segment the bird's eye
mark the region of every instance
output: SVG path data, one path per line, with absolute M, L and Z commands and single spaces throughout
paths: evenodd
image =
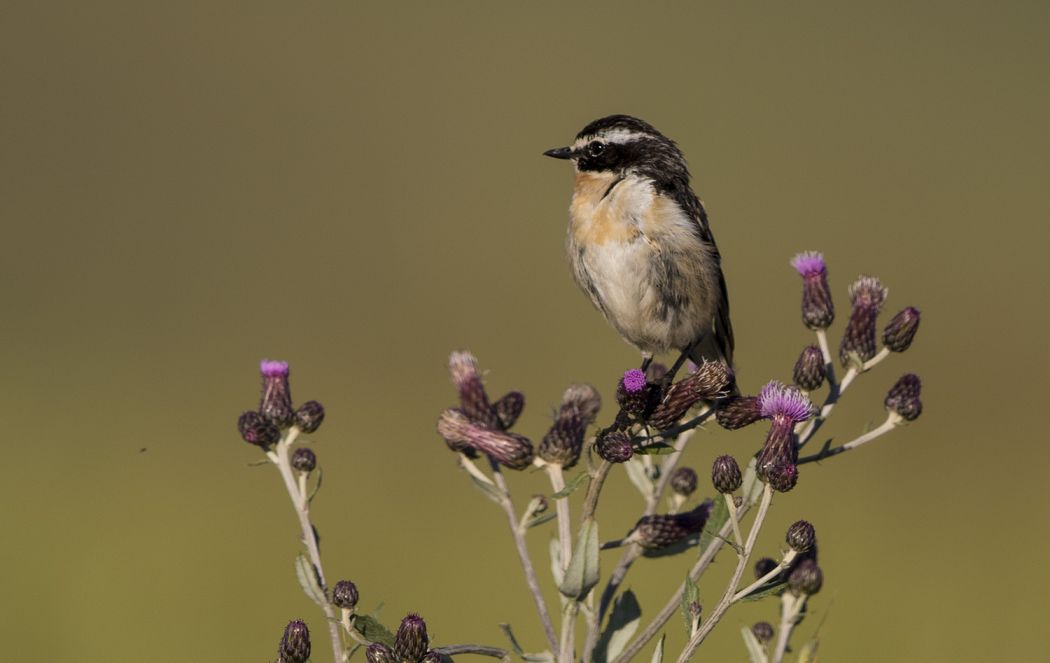
M 588 149 L 588 153 L 590 157 L 596 157 L 603 153 L 606 147 L 604 143 L 595 141 L 589 144 Z

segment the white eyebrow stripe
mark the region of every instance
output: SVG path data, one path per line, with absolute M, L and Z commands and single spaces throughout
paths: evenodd
M 603 132 L 597 135 L 578 139 L 574 144 L 574 149 L 578 149 L 596 139 L 600 139 L 607 143 L 624 144 L 632 141 L 649 137 L 649 134 L 631 131 L 623 129 L 619 129 Z

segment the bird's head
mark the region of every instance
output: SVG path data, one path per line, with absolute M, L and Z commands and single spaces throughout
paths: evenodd
M 611 115 L 591 122 L 578 133 L 572 145 L 548 150 L 543 154 L 553 158 L 571 160 L 577 171 L 598 173 L 607 172 L 621 174 L 634 170 L 642 174 L 658 173 L 664 176 L 684 175 L 688 180 L 688 172 L 684 158 L 676 144 L 643 120 L 627 115 Z

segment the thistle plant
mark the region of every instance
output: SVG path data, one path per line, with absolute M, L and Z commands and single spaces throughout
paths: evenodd
M 327 585 L 309 505 L 321 482 L 317 456 L 309 447 L 291 448 L 321 425 L 325 409 L 313 401 L 292 407 L 286 363 L 263 361 L 263 395 L 258 409 L 241 415 L 237 425 L 244 440 L 260 448 L 277 468 L 295 508 L 304 549 L 295 563 L 300 585 L 321 610 L 329 628 L 335 662 L 348 661 L 360 648 L 370 663 L 433 663 L 466 653 L 539 662 L 625 663 L 644 653 L 650 660 L 663 661 L 665 636 L 676 613 L 682 613 L 687 641 L 674 660 L 687 662 L 736 603 L 779 596 L 779 614 L 740 631 L 751 662 L 785 661 L 792 636 L 824 584 L 814 524 L 800 518 L 786 530 L 781 550 L 758 559 L 759 537 L 774 501 L 790 509 L 790 492 L 797 489 L 803 467 L 854 450 L 918 418 L 922 411 L 920 378 L 906 373 L 887 390 L 883 423 L 835 447 L 829 441 L 813 454 L 801 453 L 822 429 L 852 383 L 892 355 L 910 349 L 921 318 L 916 308 L 903 308 L 879 333 L 878 320 L 889 293 L 877 278 L 862 275 L 847 288 L 851 310 L 834 359 L 828 336 L 836 314 L 824 256 L 806 251 L 790 261 L 802 278 L 802 322 L 816 336 L 794 360 L 790 385 L 770 378 L 756 395 L 739 394 L 733 369 L 720 361 L 691 365 L 681 356 L 670 369 L 656 363 L 624 371 L 614 386 L 615 406 L 603 413 L 599 390 L 585 383 L 569 385 L 555 404 L 551 424 L 531 438 L 516 427 L 527 400 L 519 390 L 491 398 L 476 357 L 467 351 L 452 352 L 448 367 L 457 400 L 437 416 L 436 430 L 467 477 L 503 513 L 544 640 L 524 648 L 505 624 L 511 649 L 479 645 L 432 646 L 423 618 L 410 613 L 395 630 L 384 628 L 375 614 L 360 615 L 358 586 L 347 580 Z M 721 453 L 711 467 L 710 484 L 694 469 L 680 465 L 698 429 L 716 424 L 729 433 L 705 438 L 724 452 L 740 430 L 757 424 L 765 429 L 763 444 L 744 456 Z M 599 533 L 599 507 L 606 482 L 626 478 L 641 494 L 640 516 L 626 533 L 603 541 Z M 644 609 L 624 583 L 635 564 L 681 564 L 686 579 L 660 604 Z M 720 553 L 736 558 L 730 578 L 718 594 L 702 602 L 698 584 Z M 296 661 L 311 651 L 305 622 L 291 622 L 280 644 L 280 660 Z M 550 485 L 550 494 L 515 497 L 513 473 L 541 469 Z M 534 564 L 525 541 L 547 532 L 550 563 Z M 547 605 L 542 583 L 551 582 L 559 590 L 558 606 Z M 814 661 L 816 638 L 799 648 L 797 661 Z M 606 555 L 618 556 L 608 573 L 601 572 Z M 835 358 L 845 372 L 838 378 Z

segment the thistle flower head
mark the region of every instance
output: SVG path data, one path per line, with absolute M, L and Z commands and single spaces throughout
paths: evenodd
M 704 361 L 696 372 L 690 374 L 672 385 L 649 417 L 650 425 L 659 429 L 666 429 L 672 426 L 687 413 L 689 409 L 702 400 L 709 401 L 721 398 L 728 394 L 728 389 L 733 380 L 733 373 L 725 362 Z
M 751 628 L 752 633 L 760 644 L 765 644 L 770 642 L 774 635 L 774 627 L 768 622 L 762 621 L 754 624 Z
M 905 374 L 891 387 L 885 399 L 885 407 L 900 416 L 906 421 L 914 421 L 922 414 L 922 403 L 920 399 L 921 389 L 921 380 L 916 374 Z
M 399 663 L 392 649 L 386 644 L 379 642 L 375 642 L 368 646 L 365 652 L 366 660 L 370 663 Z
M 332 602 L 337 608 L 353 610 L 359 601 L 359 594 L 358 590 L 353 582 L 348 580 L 341 580 L 334 586 L 332 594 Z
M 524 409 L 525 402 L 525 398 L 524 394 L 518 391 L 511 391 L 506 394 L 496 401 L 493 405 L 502 428 L 509 429 L 514 425 Z
M 294 424 L 304 433 L 309 434 L 315 432 L 323 422 L 325 417 L 325 411 L 323 406 L 319 402 L 311 400 L 304 403 L 294 412 Z
M 398 628 L 393 649 L 395 656 L 401 660 L 413 663 L 418 663 L 425 655 L 429 648 L 429 638 L 424 620 L 417 614 L 411 613 L 404 618 Z
M 904 352 L 909 348 L 915 337 L 920 321 L 920 311 L 913 307 L 907 307 L 895 315 L 884 329 L 883 336 L 883 343 L 891 352 Z
M 631 369 L 624 372 L 623 377 L 623 385 L 626 392 L 630 394 L 636 394 L 644 391 L 647 385 L 645 374 L 641 369 Z
M 305 447 L 301 447 L 296 449 L 291 458 L 291 464 L 293 468 L 301 472 L 310 473 L 316 468 L 317 462 L 316 454 L 313 450 Z
M 809 551 L 815 546 L 816 542 L 815 530 L 812 524 L 804 520 L 799 520 L 792 524 L 787 531 L 786 536 L 786 541 L 790 548 L 797 553 L 804 553 Z
M 868 361 L 876 354 L 876 329 L 877 317 L 887 296 L 888 291 L 875 276 L 861 276 L 849 286 L 848 292 L 852 305 L 852 311 L 840 344 L 839 355 L 843 364 L 849 366 L 851 359 L 851 355 L 855 353 L 861 361 Z
M 798 254 L 792 259 L 791 264 L 803 278 L 803 289 L 801 309 L 803 322 L 808 328 L 816 330 L 825 329 L 830 326 L 834 319 L 835 312 L 827 279 L 827 269 L 822 255 L 818 252 L 809 251 Z
M 306 663 L 310 656 L 311 650 L 310 635 L 307 625 L 302 620 L 294 620 L 289 622 L 285 629 L 279 645 L 278 658 L 279 663 Z
M 512 469 L 521 470 L 531 466 L 533 458 L 533 447 L 528 439 L 514 433 L 490 429 L 473 422 L 461 411 L 454 409 L 447 409 L 440 417 L 436 428 L 452 450 L 463 452 L 467 449 L 475 449 L 485 453 L 498 462 Z
M 687 497 L 693 494 L 697 488 L 698 480 L 697 473 L 692 468 L 686 467 L 680 467 L 673 472 L 670 478 L 670 486 L 675 493 L 683 497 Z
M 466 416 L 484 426 L 491 428 L 499 428 L 500 424 L 497 414 L 488 399 L 481 377 L 476 356 L 463 350 L 451 353 L 449 360 L 449 370 L 451 379 L 457 389 L 461 404 L 461 409 Z
M 792 423 L 797 423 L 807 419 L 811 416 L 813 408 L 809 398 L 799 389 L 786 386 L 782 383 L 774 380 L 766 384 L 759 393 L 758 402 L 762 417 L 773 419 L 783 418 L 788 420 Z
M 791 572 L 788 578 L 788 585 L 793 594 L 798 595 L 813 595 L 819 592 L 822 586 L 823 580 L 823 575 L 821 569 L 813 559 L 805 559 L 796 566 Z
M 797 464 L 789 463 L 772 466 L 765 471 L 765 479 L 773 489 L 779 492 L 787 492 L 794 488 L 797 483 L 798 477 L 798 473 Z
M 723 455 L 715 459 L 712 468 L 712 482 L 715 488 L 719 493 L 728 494 L 735 492 L 740 486 L 742 482 L 742 476 L 740 468 L 735 458 L 729 455 Z
M 877 277 L 866 275 L 860 275 L 848 288 L 848 295 L 853 306 L 873 307 L 880 310 L 888 294 L 888 290 Z
M 430 650 L 423 658 L 421 663 L 452 663 L 453 659 L 447 654 L 434 650 Z
M 629 436 L 624 431 L 609 431 L 600 434 L 594 444 L 595 451 L 602 458 L 611 463 L 623 463 L 629 460 L 634 455 Z
M 806 251 L 795 255 L 790 262 L 793 268 L 803 277 L 827 275 L 827 268 L 822 253 L 815 251 Z
M 290 392 L 289 379 L 289 367 L 287 362 L 263 359 L 260 364 L 260 371 L 263 381 L 259 410 L 260 414 L 281 428 L 289 427 L 292 423 L 294 414 Z
M 711 501 L 705 501 L 691 511 L 679 514 L 667 514 L 644 516 L 637 523 L 629 537 L 643 547 L 651 550 L 663 548 L 679 542 L 691 535 L 700 532 L 705 524 L 713 506 Z
M 593 423 L 596 419 L 601 407 L 601 398 L 599 392 L 592 386 L 588 384 L 574 384 L 569 386 L 563 394 L 561 409 L 574 408 L 586 425 Z
M 740 397 L 730 398 L 720 402 L 715 413 L 715 418 L 719 425 L 728 430 L 737 430 L 753 423 L 762 418 L 761 408 L 757 396 L 741 396 Z
M 802 390 L 812 391 L 821 387 L 826 377 L 826 366 L 820 349 L 813 344 L 803 349 L 793 369 L 793 380 Z
M 616 398 L 619 405 L 626 413 L 639 417 L 644 416 L 651 403 L 658 395 L 658 385 L 653 384 L 648 381 L 644 372 L 639 369 L 631 369 L 625 372 L 617 384 Z
M 249 443 L 267 449 L 279 440 L 281 434 L 278 427 L 259 413 L 255 411 L 247 411 L 238 418 L 238 429 L 243 439 Z

